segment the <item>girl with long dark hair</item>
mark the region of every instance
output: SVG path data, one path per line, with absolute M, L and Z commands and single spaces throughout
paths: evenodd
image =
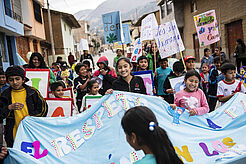
M 35 53 L 32 53 L 31 58 L 30 56 L 29 64 L 27 68 L 34 69 L 49 69 L 46 65 L 44 60 L 41 54 L 37 52 L 33 52 Z M 50 85 L 56 81 L 56 77 L 50 68 L 50 74 L 49 85 Z
M 139 161 L 135 162 L 135 164 L 151 163 L 156 164 L 182 164 L 183 162 L 179 159 L 171 142 L 168 137 L 166 131 L 159 127 L 158 123 L 154 114 L 150 109 L 144 106 L 137 106 L 128 110 L 124 115 L 121 121 L 122 126 L 126 135 L 127 142 L 136 150 L 141 150 L 145 153 L 145 157 L 144 157 Z

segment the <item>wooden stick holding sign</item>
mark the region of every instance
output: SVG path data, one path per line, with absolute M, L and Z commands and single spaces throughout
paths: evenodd
M 25 75 L 29 80 L 26 84 L 35 88 L 39 91 L 44 98 L 47 98 L 48 96 L 49 83 L 50 71 L 49 69 L 25 69 Z

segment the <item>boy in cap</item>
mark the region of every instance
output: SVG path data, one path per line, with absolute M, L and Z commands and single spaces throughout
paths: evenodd
M 184 60 L 186 66 L 186 70 L 187 72 L 194 69 L 195 65 L 195 57 L 194 57 L 190 55 L 188 56 L 186 56 Z
M 8 84 L 9 82 L 10 87 L 3 92 L 0 98 L 0 119 L 6 119 L 5 132 L 5 138 L 8 147 L 12 147 L 16 134 L 19 124 L 24 117 L 29 116 L 45 117 L 47 115 L 48 107 L 45 101 L 41 95 L 38 90 L 25 84 L 28 80 L 25 76 L 25 71 L 21 67 L 17 66 L 12 66 L 6 69 L 6 77 Z

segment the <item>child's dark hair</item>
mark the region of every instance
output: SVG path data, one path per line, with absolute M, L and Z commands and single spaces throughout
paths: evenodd
M 48 68 L 45 63 L 43 56 L 39 53 L 37 52 L 33 52 L 30 58 L 29 63 L 29 68 L 35 68 L 35 67 L 33 63 L 33 58 L 36 57 L 38 58 L 38 61 L 40 61 L 40 66 L 37 68 L 41 68 L 46 69 Z
M 200 82 L 201 80 L 201 78 L 199 73 L 195 70 L 191 70 L 187 72 L 184 78 L 186 81 L 189 77 L 194 76 L 196 76 L 199 80 Z
M 50 91 L 55 91 L 59 86 L 63 86 L 61 87 L 66 88 L 63 82 L 59 81 L 52 83 L 50 89 L 52 90 Z
M 158 62 L 164 61 L 168 61 L 168 58 L 163 58 L 159 57 L 158 60 Z
M 146 56 L 143 55 L 141 56 L 137 59 L 137 63 L 138 65 L 140 61 L 146 59 L 148 64 L 147 71 L 149 68 L 149 62 Z
M 203 66 L 205 64 L 209 69 L 209 64 L 205 62 L 201 65 Z
M 90 67 L 90 62 L 88 60 L 84 60 L 82 63 L 82 64 L 87 65 L 88 65 L 89 69 Z
M 182 62 L 180 61 L 176 61 L 173 65 L 173 71 L 179 73 L 183 73 L 184 71 L 184 66 Z
M 221 67 L 221 72 L 224 74 L 226 74 L 228 70 L 236 70 L 236 68 L 234 64 L 230 63 L 224 63 Z
M 117 69 L 120 61 L 123 60 L 129 64 L 131 67 L 132 65 L 129 59 L 125 57 L 121 57 L 121 59 L 120 57 L 116 63 L 116 69 Z
M 206 52 L 211 50 L 209 48 L 205 48 L 204 51 L 204 56 Z
M 140 146 L 145 145 L 152 151 L 156 159 L 157 163 L 158 164 L 164 164 L 162 163 L 171 164 L 179 164 L 183 163 L 178 157 L 171 142 L 168 137 L 167 132 L 160 127 L 159 127 L 158 123 L 154 114 L 150 109 L 144 106 L 136 106 L 126 111 L 121 121 L 121 124 L 123 128 L 125 133 L 130 136 L 132 136 L 132 133 L 135 133 L 137 137 L 137 141 Z M 149 129 L 150 125 L 150 122 L 154 122 L 154 127 L 153 131 Z
M 76 74 L 78 74 L 81 67 L 87 67 L 83 64 L 81 63 L 77 63 L 79 64 L 76 64 L 75 69 Z
M 98 83 L 96 80 L 89 80 L 87 84 L 87 92 L 89 93 L 93 86 L 93 84 Z
M 0 71 L 0 75 L 5 75 L 5 73 L 1 68 Z

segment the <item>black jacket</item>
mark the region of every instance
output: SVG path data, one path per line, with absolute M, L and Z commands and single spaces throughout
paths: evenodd
M 15 118 L 14 111 L 10 111 L 8 108 L 9 105 L 12 104 L 11 95 L 11 87 L 7 88 L 2 94 L 0 98 L 0 119 L 5 119 L 6 117 L 5 135 L 5 139 L 8 147 L 12 147 L 13 145 L 14 140 L 13 139 L 13 129 L 15 122 Z M 26 102 L 28 110 L 29 115 L 32 116 L 41 117 L 45 117 L 47 114 L 48 110 L 48 106 L 47 104 L 37 89 L 34 88 L 26 85 L 24 83 L 24 87 L 26 90 Z
M 114 91 L 115 90 L 124 91 L 137 93 L 146 94 L 146 90 L 143 79 L 141 77 L 137 76 L 133 76 L 133 77 L 130 82 L 130 85 L 124 80 L 120 77 L 118 77 L 118 79 L 114 81 L 112 86 Z

